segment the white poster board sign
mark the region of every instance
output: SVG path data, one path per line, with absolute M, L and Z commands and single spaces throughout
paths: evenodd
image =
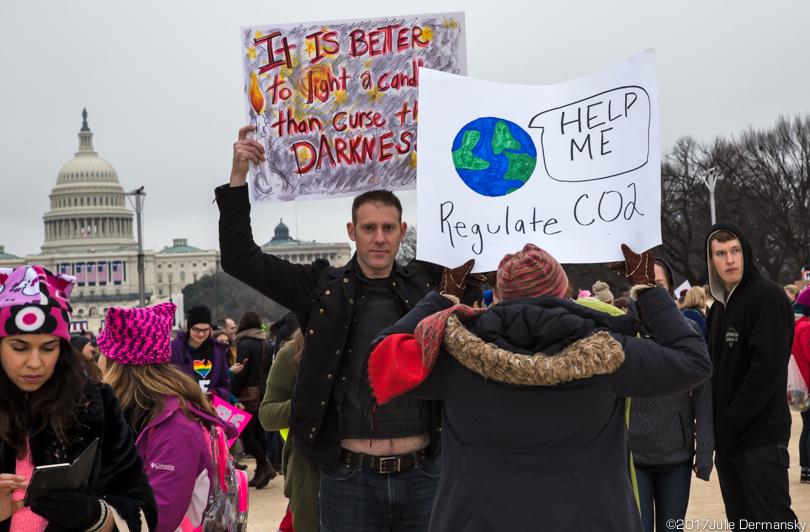
M 474 257 L 476 272 L 495 270 L 505 254 L 517 252 L 530 242 L 549 252 L 562 263 L 595 263 L 622 260 L 621 243 L 640 253 L 661 243 L 660 216 L 660 155 L 655 52 L 651 49 L 615 66 L 582 78 L 552 86 L 522 86 L 483 81 L 422 69 L 420 75 L 419 156 L 417 191 L 418 258 L 454 268 Z
M 241 28 L 241 47 L 245 104 L 247 123 L 258 128 L 251 136 L 264 146 L 267 160 L 258 165 L 251 164 L 251 197 L 256 202 L 320 199 L 356 195 L 372 189 L 402 190 L 415 188 L 419 73 L 420 67 L 466 76 L 466 57 L 464 12 L 274 25 L 255 25 Z

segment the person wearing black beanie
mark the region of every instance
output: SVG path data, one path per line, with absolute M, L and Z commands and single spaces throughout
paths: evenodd
M 188 333 L 192 327 L 198 324 L 205 324 L 210 326 L 212 322 L 212 315 L 210 309 L 202 305 L 191 308 L 188 312 L 187 328 L 186 332 Z
M 208 307 L 200 305 L 193 307 L 188 311 L 186 330 L 178 332 L 177 336 L 171 343 L 172 352 L 170 362 L 177 366 L 190 376 L 195 379 L 205 393 L 212 393 L 227 401 L 230 397 L 230 381 L 225 351 L 228 346 L 214 340 L 211 336 L 212 324 L 212 314 Z
M 76 337 L 70 339 L 70 344 L 76 351 L 80 353 L 88 359 L 93 361 L 94 355 L 94 350 L 91 344 L 91 340 L 87 337 L 81 336 Z

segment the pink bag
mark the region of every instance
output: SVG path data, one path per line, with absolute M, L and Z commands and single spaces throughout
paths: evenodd
M 808 395 L 808 387 L 802 375 L 794 356 L 791 354 L 788 366 L 787 391 L 788 404 L 792 410 L 804 412 L 810 409 L 810 398 Z

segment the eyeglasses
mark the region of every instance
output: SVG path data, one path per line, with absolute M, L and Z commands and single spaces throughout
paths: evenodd
M 199 335 L 205 334 L 209 334 L 207 333 L 211 330 L 210 328 L 200 329 L 196 327 L 192 327 L 191 330 L 194 334 L 201 334 Z

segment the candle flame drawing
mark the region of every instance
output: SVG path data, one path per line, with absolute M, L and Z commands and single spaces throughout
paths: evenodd
M 253 108 L 257 114 L 262 114 L 265 109 L 265 101 L 258 83 L 258 78 L 255 72 L 251 72 L 251 83 L 249 89 L 250 100 Z

